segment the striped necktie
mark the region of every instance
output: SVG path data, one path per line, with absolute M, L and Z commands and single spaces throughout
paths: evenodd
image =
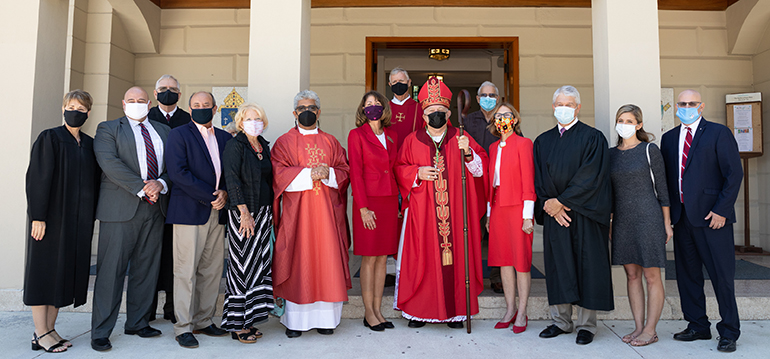
M 559 129 L 560 135 L 560 137 L 562 137 L 564 132 L 566 131 L 566 128 L 562 127 Z
M 682 204 L 683 202 L 682 178 L 685 169 L 687 160 L 693 137 L 692 136 L 692 131 L 690 127 L 687 127 L 687 135 L 686 133 L 682 154 L 679 182 L 680 192 L 680 200 Z
M 144 140 L 146 152 L 147 168 L 147 180 L 153 180 L 158 178 L 158 164 L 151 136 L 150 136 L 149 132 L 142 122 L 139 124 L 141 131 Z M 149 198 L 145 196 L 144 200 L 151 204 L 155 204 Z

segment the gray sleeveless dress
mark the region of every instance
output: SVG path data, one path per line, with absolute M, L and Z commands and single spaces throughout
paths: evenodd
M 647 159 L 647 143 L 643 142 L 633 148 L 623 151 L 615 147 L 610 149 L 610 167 L 613 195 L 613 214 L 611 247 L 612 265 L 636 264 L 645 268 L 656 267 L 665 267 L 666 257 L 665 246 L 666 236 L 661 206 L 669 206 L 669 202 L 663 158 L 656 144 L 649 144 L 650 165 Z M 651 167 L 655 179 L 654 186 L 650 174 Z

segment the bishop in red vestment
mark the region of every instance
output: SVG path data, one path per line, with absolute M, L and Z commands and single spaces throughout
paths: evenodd
M 462 328 L 462 322 L 466 319 L 465 270 L 463 236 L 463 208 L 461 170 L 466 172 L 467 186 L 468 226 L 471 303 L 471 315 L 478 313 L 478 296 L 483 289 L 481 262 L 480 230 L 479 226 L 485 207 L 483 174 L 488 162 L 486 153 L 471 137 L 459 135 L 459 129 L 447 125 L 451 93 L 447 86 L 435 77 L 431 77 L 418 94 L 424 112 L 423 119 L 428 125 L 427 129 L 415 131 L 406 138 L 396 163 L 397 180 L 407 207 L 402 232 L 398 263 L 396 296 L 394 306 L 403 311 L 403 316 L 410 320 L 409 327 L 421 327 L 425 322 L 438 323 L 446 322 L 452 328 Z
M 342 303 L 348 300 L 347 289 L 352 288 L 348 263 L 349 238 L 346 222 L 346 195 L 349 182 L 349 167 L 342 147 L 335 137 L 317 129 L 317 118 L 320 114 L 319 99 L 314 92 L 307 90 L 299 93 L 295 99 L 295 114 L 299 125 L 278 138 L 271 151 L 274 176 L 273 185 L 275 194 L 274 211 L 276 234 L 273 264 L 273 280 L 274 296 L 284 298 L 285 312 L 280 321 L 287 327 L 286 335 L 291 338 L 300 336 L 303 331 L 315 329 L 322 334 L 333 334 L 333 330 L 340 322 Z
M 411 133 L 419 129 L 423 129 L 425 125 L 423 118 L 423 109 L 412 97 L 411 91 L 412 84 L 407 71 L 399 67 L 392 69 L 389 76 L 389 84 L 394 94 L 394 98 L 391 101 L 390 105 L 392 116 L 390 129 L 397 133 L 397 141 L 396 150 L 400 150 L 405 138 Z

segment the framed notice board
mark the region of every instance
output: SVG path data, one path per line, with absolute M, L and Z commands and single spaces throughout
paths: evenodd
M 738 145 L 741 157 L 746 158 L 757 157 L 763 155 L 763 126 L 761 93 L 755 93 L 731 94 L 726 95 L 726 109 L 727 127 L 732 130 Z

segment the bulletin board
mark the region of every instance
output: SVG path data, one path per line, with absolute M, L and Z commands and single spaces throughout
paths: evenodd
M 731 129 L 738 145 L 740 154 L 742 158 L 758 157 L 763 155 L 763 125 L 761 93 L 747 93 L 745 94 L 731 94 L 726 96 L 726 109 L 727 127 Z

